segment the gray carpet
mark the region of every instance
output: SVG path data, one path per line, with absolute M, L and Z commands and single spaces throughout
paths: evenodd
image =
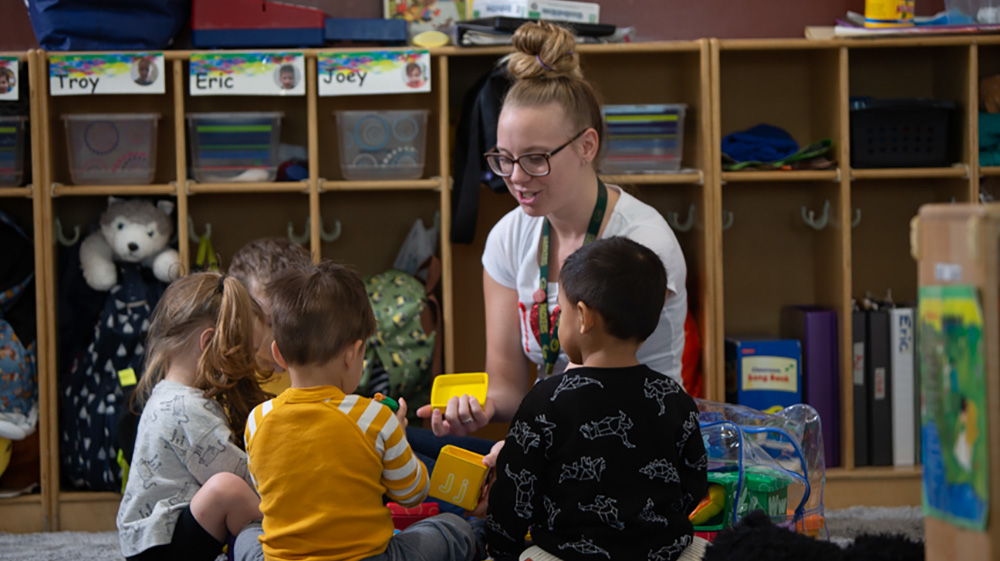
M 117 533 L 113 532 L 89 533 L 79 532 L 55 532 L 51 533 L 17 534 L 0 533 L 0 561 L 119 561 L 123 559 L 119 549 Z M 882 508 L 878 507 L 853 507 L 847 509 L 826 511 L 826 518 L 831 540 L 842 545 L 847 543 L 856 536 L 865 533 L 902 534 L 919 541 L 923 541 L 923 519 L 919 507 Z

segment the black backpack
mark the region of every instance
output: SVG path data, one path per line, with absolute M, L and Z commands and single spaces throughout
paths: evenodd
M 60 407 L 60 455 L 63 478 L 74 488 L 102 491 L 120 491 L 123 479 L 122 469 L 119 465 L 119 425 L 128 414 L 129 406 L 127 395 L 143 371 L 146 338 L 152 314 L 167 285 L 155 279 L 150 270 L 139 264 L 118 263 L 119 283 L 109 291 L 94 331 L 94 339 L 83 353 L 76 357 L 63 383 Z

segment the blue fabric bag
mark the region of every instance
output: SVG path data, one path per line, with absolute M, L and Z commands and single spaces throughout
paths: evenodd
M 42 48 L 52 51 L 134 50 L 163 49 L 170 45 L 188 21 L 191 7 L 191 0 L 26 0 L 29 15 L 35 35 Z

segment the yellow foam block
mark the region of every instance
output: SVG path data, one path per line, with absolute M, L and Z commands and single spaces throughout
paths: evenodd
M 456 505 L 468 510 L 474 510 L 478 503 L 480 492 L 486 476 L 488 469 L 482 462 L 483 456 L 451 445 L 446 445 L 441 450 L 430 479 L 430 496 Z
M 468 395 L 475 398 L 482 405 L 486 399 L 488 384 L 488 375 L 484 372 L 466 373 L 440 375 L 434 378 L 430 399 L 432 407 L 439 409 L 443 412 L 446 408 L 449 400 L 453 397 Z

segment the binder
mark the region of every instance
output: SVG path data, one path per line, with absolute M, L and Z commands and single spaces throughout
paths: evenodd
M 855 466 L 870 466 L 869 446 L 868 393 L 865 381 L 866 363 L 865 343 L 867 330 L 866 319 L 866 312 L 862 310 L 855 310 L 852 314 L 852 352 L 853 362 L 852 366 L 853 390 L 854 452 Z
M 888 310 L 868 310 L 866 314 L 867 322 L 865 349 L 865 382 L 868 396 L 869 458 L 871 466 L 891 466 L 893 461 L 892 414 L 892 392 L 889 345 L 890 335 Z
M 839 372 L 837 318 L 836 311 L 814 306 L 794 306 L 783 308 L 780 327 L 782 337 L 799 340 L 802 346 L 803 370 L 803 402 L 815 408 L 820 417 L 824 451 L 825 465 L 829 467 L 840 465 Z
M 914 397 L 916 389 L 914 362 L 914 335 L 915 327 L 912 308 L 896 308 L 890 310 L 890 340 L 893 431 L 893 466 L 913 466 L 915 462 L 915 434 L 916 430 L 914 408 Z

